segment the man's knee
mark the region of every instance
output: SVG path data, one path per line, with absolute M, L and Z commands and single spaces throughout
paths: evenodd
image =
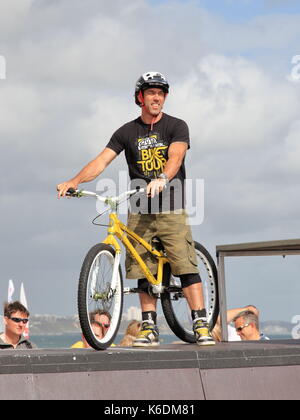
M 196 274 L 193 273 L 189 274 L 180 275 L 181 284 L 182 288 L 185 288 L 190 286 L 194 284 L 200 283 L 202 282 L 201 279 L 200 275 L 195 273 Z

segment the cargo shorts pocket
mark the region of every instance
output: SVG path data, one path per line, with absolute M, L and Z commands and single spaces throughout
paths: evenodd
M 186 236 L 186 240 L 187 248 L 188 258 L 191 264 L 195 266 L 196 267 L 198 266 L 198 262 L 196 253 L 193 239 L 191 234 L 189 231 Z

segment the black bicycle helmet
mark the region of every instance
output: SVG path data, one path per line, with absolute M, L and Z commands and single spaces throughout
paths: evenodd
M 167 80 L 163 74 L 158 72 L 146 72 L 140 77 L 136 83 L 135 88 L 135 103 L 139 106 L 141 106 L 141 102 L 139 99 L 139 94 L 145 90 L 151 87 L 157 88 L 161 88 L 166 94 L 169 93 L 169 85 Z

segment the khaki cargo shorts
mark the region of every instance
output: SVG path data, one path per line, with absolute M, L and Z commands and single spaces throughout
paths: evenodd
M 171 212 L 170 213 L 150 214 L 129 214 L 127 226 L 133 231 L 145 240 L 150 243 L 155 236 L 159 237 L 163 245 L 170 262 L 171 270 L 174 276 L 185 274 L 199 273 L 198 268 L 198 264 L 190 227 L 187 222 L 187 216 L 185 212 L 178 214 Z M 139 244 L 128 237 L 136 250 L 146 263 L 153 275 L 157 275 L 157 260 Z M 139 266 L 127 251 L 125 264 L 126 270 L 126 275 L 128 279 L 139 279 L 145 277 Z

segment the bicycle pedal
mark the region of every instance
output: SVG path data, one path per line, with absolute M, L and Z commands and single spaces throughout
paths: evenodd
M 137 288 L 124 287 L 123 290 L 123 294 L 125 294 L 138 293 L 142 292 L 142 290 Z

